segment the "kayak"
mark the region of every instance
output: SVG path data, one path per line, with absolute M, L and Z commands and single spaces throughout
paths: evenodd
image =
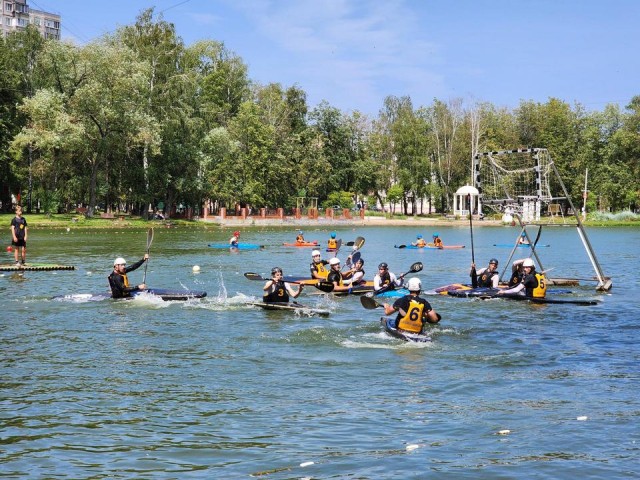
M 305 285 L 314 285 L 318 283 L 318 281 L 325 281 L 323 280 L 313 279 L 308 277 L 294 276 L 284 276 L 283 279 L 285 282 L 294 283 L 301 283 Z M 374 281 L 365 281 L 364 284 L 360 284 L 359 287 L 365 286 L 373 289 Z
M 153 288 L 150 288 L 143 291 L 138 291 L 132 292 L 132 296 L 124 298 L 124 300 L 130 299 L 142 294 L 150 294 L 161 297 L 164 301 L 184 301 L 196 298 L 203 298 L 207 296 L 206 291 L 177 290 Z M 74 294 L 55 296 L 51 299 L 58 300 L 85 301 L 98 301 L 112 298 L 109 293 L 96 293 L 94 294 L 88 293 L 86 294 Z
M 556 304 L 591 305 L 596 305 L 600 303 L 600 301 L 596 299 L 560 298 L 553 298 L 545 297 L 541 298 L 533 297 L 528 297 L 524 295 L 516 294 L 508 294 L 498 295 L 495 289 L 489 288 L 477 288 L 473 289 L 448 291 L 448 295 L 456 297 L 476 297 L 484 299 L 495 298 L 528 301 L 532 303 L 545 304 Z
M 268 302 L 252 302 L 247 305 L 259 307 L 266 310 L 271 310 L 295 312 L 303 314 L 306 314 L 322 316 L 329 316 L 331 312 L 328 310 L 320 309 L 296 303 L 297 302 L 290 303 Z
M 317 241 L 312 241 L 314 242 L 285 242 L 284 241 L 283 246 L 297 247 L 316 247 L 319 245 Z
M 75 266 L 59 265 L 55 264 L 33 263 L 28 263 L 24 265 L 20 265 L 18 266 L 13 263 L 9 264 L 0 264 L 0 271 L 42 271 L 65 270 L 75 270 Z
M 494 247 L 505 248 L 512 248 L 515 246 L 512 244 L 493 244 Z M 520 248 L 531 248 L 531 244 L 518 244 L 517 247 Z M 534 246 L 536 247 L 534 248 L 549 247 L 552 245 L 544 244 L 539 244 Z
M 248 250 L 253 250 L 264 249 L 266 246 L 262 245 L 247 243 L 240 243 L 236 246 L 232 246 L 228 244 L 208 244 L 208 247 L 218 249 L 225 249 Z
M 417 246 L 413 245 L 406 245 L 394 245 L 394 248 L 405 249 L 427 250 L 428 249 L 436 250 L 451 249 L 459 249 L 466 247 L 463 245 L 448 245 L 440 247 L 437 247 L 432 244 L 427 244 L 426 246 L 422 247 Z
M 471 285 L 467 284 L 455 283 L 446 285 L 430 290 L 424 292 L 425 295 L 446 295 L 452 291 L 469 291 L 473 294 L 474 289 Z M 574 293 L 570 290 L 566 289 L 557 289 L 553 288 L 551 289 L 547 289 L 547 294 L 567 294 Z M 475 291 L 483 292 L 486 291 L 486 287 L 477 287 Z M 507 288 L 507 285 L 500 285 L 499 288 L 502 289 Z M 464 295 L 460 293 L 454 296 L 473 296 L 471 295 Z M 496 290 L 490 289 L 488 289 L 494 291 Z
M 412 342 L 430 342 L 431 338 L 427 334 L 423 333 L 414 333 L 400 330 L 395 327 L 395 318 L 389 317 L 381 317 L 380 322 L 385 332 L 394 337 L 405 341 Z
M 396 288 L 398 289 L 388 290 L 379 294 L 374 294 L 374 297 L 385 298 L 396 298 L 403 297 L 409 294 L 409 291 L 405 288 Z

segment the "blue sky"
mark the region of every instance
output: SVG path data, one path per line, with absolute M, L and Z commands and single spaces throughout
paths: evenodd
M 250 79 L 260 83 L 278 82 L 286 87 L 296 84 L 307 92 L 311 109 L 323 100 L 346 112 L 357 110 L 372 116 L 377 115 L 387 95 L 410 96 L 415 107 L 432 104 L 434 97 L 444 101 L 462 97 L 466 102 L 487 101 L 499 107 L 515 108 L 523 99 L 544 102 L 553 96 L 570 103 L 579 102 L 590 110 L 602 110 L 608 102 L 625 106 L 640 90 L 639 30 L 640 1 L 630 0 L 274 0 L 29 0 L 30 7 L 58 13 L 62 16 L 62 37 L 83 44 L 123 25 L 132 24 L 140 11 L 153 5 L 175 28 L 187 45 L 201 39 L 220 40 L 248 64 Z

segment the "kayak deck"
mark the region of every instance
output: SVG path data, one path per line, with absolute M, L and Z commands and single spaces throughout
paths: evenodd
M 148 290 L 132 292 L 131 297 L 126 297 L 122 299 L 127 300 L 143 294 L 148 294 L 160 297 L 165 301 L 186 301 L 191 299 L 204 298 L 208 294 L 204 291 L 178 290 L 149 288 Z M 87 293 L 73 294 L 54 296 L 53 300 L 87 301 L 99 301 L 112 298 L 110 293 L 106 292 L 104 293 Z
M 397 329 L 394 325 L 395 323 L 395 319 L 391 317 L 381 317 L 380 322 L 385 332 L 394 337 L 408 342 L 416 342 L 423 343 L 431 341 L 431 337 L 424 333 L 413 333 Z

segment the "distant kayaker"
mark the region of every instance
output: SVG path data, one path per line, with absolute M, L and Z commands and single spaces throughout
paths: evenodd
M 297 290 L 293 290 L 290 283 L 283 281 L 283 270 L 279 267 L 274 267 L 271 271 L 271 279 L 266 282 L 263 288 L 264 292 L 263 297 L 263 301 L 268 303 L 272 302 L 283 303 L 288 303 L 290 298 L 297 298 L 302 293 L 303 285 L 299 283 Z
M 232 247 L 238 247 L 238 245 L 240 233 L 239 231 L 234 231 L 232 236 L 229 241 L 229 245 Z
M 427 244 L 426 240 L 425 240 L 421 234 L 418 234 L 415 242 L 412 242 L 412 245 L 416 246 L 421 248 L 426 246 Z
M 443 247 L 443 243 L 441 238 L 440 238 L 438 233 L 434 233 L 432 237 L 432 243 L 434 247 L 441 248 Z
M 330 250 L 336 250 L 337 248 L 336 232 L 331 232 L 330 237 L 330 238 L 327 243 L 327 248 Z
M 378 268 L 378 272 L 374 278 L 374 291 L 377 292 L 382 289 L 387 290 L 392 290 L 403 285 L 403 278 L 402 276 L 398 278 L 395 274 L 389 271 L 387 262 L 380 263 Z
M 321 258 L 321 252 L 318 250 L 312 250 L 312 261 L 310 265 L 310 272 L 311 278 L 321 280 L 325 280 L 329 272 L 328 268 L 326 266 L 329 262 Z
M 340 260 L 336 257 L 334 257 L 329 260 L 330 270 L 327 277 L 327 282 L 334 284 L 333 292 L 343 292 L 350 291 L 351 287 L 350 285 L 345 285 L 343 281 L 343 275 L 340 269 Z
M 471 266 L 470 276 L 477 275 L 477 287 L 485 287 L 498 288 L 499 282 L 499 272 L 497 271 L 498 265 L 498 259 L 492 258 L 489 262 L 488 267 L 475 271 L 475 263 L 472 263 Z
M 386 303 L 384 305 L 385 314 L 388 315 L 399 312 L 395 322 L 395 328 L 412 333 L 421 333 L 426 323 L 435 324 L 439 322 L 441 317 L 432 307 L 428 301 L 419 296 L 422 287 L 420 279 L 416 278 L 410 278 L 407 284 L 409 294 L 396 300 L 393 305 Z
M 526 237 L 526 233 L 522 231 L 521 235 L 518 240 L 518 244 L 524 245 L 528 245 L 530 244 Z
M 108 279 L 112 294 L 112 298 L 125 298 L 131 296 L 131 292 L 145 290 L 147 286 L 143 283 L 136 286 L 130 286 L 128 278 L 126 274 L 138 268 L 150 257 L 146 253 L 143 258 L 129 267 L 126 267 L 126 260 L 121 257 L 115 258 L 113 272 L 109 275 Z
M 298 234 L 296 237 L 296 242 L 299 243 L 304 243 L 305 241 L 304 237 L 303 232 L 304 231 L 300 230 L 299 229 Z
M 28 234 L 27 223 L 26 219 L 22 217 L 22 208 L 19 204 L 15 209 L 15 216 L 11 221 L 10 225 L 12 237 L 12 244 L 14 248 L 14 257 L 16 266 L 25 265 L 26 259 L 26 245 Z
M 528 297 L 544 298 L 546 294 L 546 279 L 542 273 L 536 273 L 534 262 L 531 258 L 527 258 L 521 263 L 524 271 L 523 277 L 520 283 L 514 287 L 496 292 L 499 294 L 517 294 L 524 295 Z

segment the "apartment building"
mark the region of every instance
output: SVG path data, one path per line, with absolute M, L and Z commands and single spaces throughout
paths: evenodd
M 40 31 L 44 38 L 60 40 L 60 16 L 52 13 L 31 9 L 28 4 L 28 0 L 0 0 L 1 28 L 2 35 L 5 36 L 9 33 L 24 29 L 27 25 L 32 24 Z

